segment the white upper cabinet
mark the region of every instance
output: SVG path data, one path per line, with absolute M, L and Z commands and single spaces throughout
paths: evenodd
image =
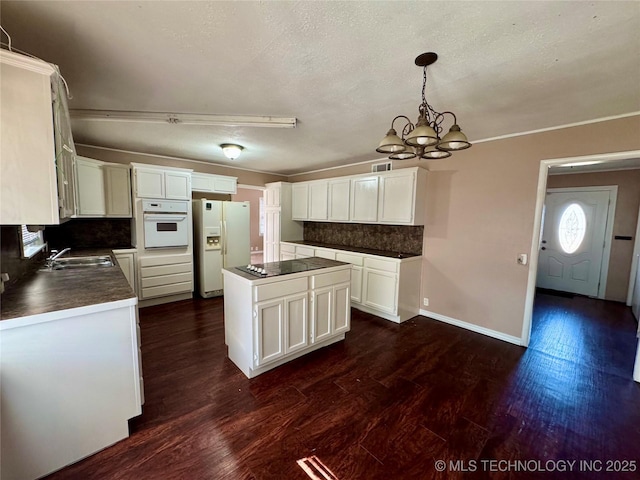
M 328 181 L 328 220 L 336 222 L 348 222 L 350 218 L 349 206 L 350 202 L 350 188 L 351 182 L 349 178 L 343 179 L 336 179 Z
M 127 165 L 104 163 L 103 168 L 105 183 L 105 193 L 106 213 L 107 217 L 131 217 L 132 213 L 131 190 L 130 167 Z
M 317 181 L 302 182 L 293 184 L 293 220 L 300 220 L 403 225 L 424 225 L 426 185 L 426 170 L 416 167 L 367 175 L 357 175 Z
M 0 76 L 2 80 L 0 88 L 0 135 L 2 139 L 0 149 L 0 224 L 56 224 L 75 213 L 73 163 L 75 155 L 75 148 L 72 140 L 66 100 L 66 90 L 62 88 L 58 72 L 53 66 L 42 61 L 3 50 L 0 53 Z
M 297 220 L 307 220 L 308 216 L 309 184 L 307 183 L 292 184 L 292 219 Z
M 167 171 L 164 173 L 165 183 L 165 198 L 175 200 L 191 200 L 191 173 L 172 171 Z
M 378 218 L 377 216 L 378 200 L 378 176 L 351 178 L 350 214 L 351 221 L 357 222 L 376 223 Z
M 268 185 L 264 192 L 264 199 L 265 207 L 280 207 L 281 187 L 274 185 Z
M 76 159 L 77 189 L 78 196 L 77 198 L 78 216 L 100 217 L 106 215 L 105 190 L 105 184 L 103 166 L 103 162 L 79 156 Z
M 401 224 L 413 224 L 416 198 L 415 194 L 416 182 L 416 173 L 414 170 L 406 171 L 401 170 L 380 176 L 379 186 L 378 207 L 378 223 Z
M 237 177 L 232 177 L 219 175 L 199 173 L 192 173 L 192 191 L 225 194 L 237 194 Z
M 326 221 L 328 218 L 328 182 L 325 180 L 309 183 L 309 197 L 308 220 L 319 221 Z
M 131 164 L 134 166 L 135 188 L 135 193 L 138 198 L 147 198 L 181 200 L 191 200 L 191 171 L 179 169 L 159 168 L 143 166 L 139 164 Z

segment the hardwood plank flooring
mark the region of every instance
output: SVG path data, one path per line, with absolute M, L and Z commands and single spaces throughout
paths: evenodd
M 613 460 L 640 462 L 640 386 L 632 381 L 636 323 L 627 306 L 581 297 L 565 298 L 539 293 L 536 299 L 531 346 L 526 349 L 419 316 L 400 325 L 352 309 L 352 328 L 345 341 L 310 354 L 249 381 L 225 356 L 222 299 L 184 301 L 140 310 L 146 403 L 142 415 L 130 422 L 131 437 L 52 475 L 49 479 L 309 479 L 295 460 L 316 455 L 340 480 L 470 478 L 638 478 L 638 473 L 583 472 L 576 463 L 571 472 L 518 471 L 511 467 L 500 470 L 480 460 L 540 461 L 583 460 Z M 477 471 L 453 471 L 451 461 L 468 470 L 474 460 Z M 447 461 L 445 472 L 436 471 L 435 460 Z

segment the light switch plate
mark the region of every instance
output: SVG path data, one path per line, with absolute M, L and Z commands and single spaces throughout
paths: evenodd
M 527 265 L 528 259 L 528 258 L 527 254 L 519 254 L 517 259 L 517 263 L 523 265 Z

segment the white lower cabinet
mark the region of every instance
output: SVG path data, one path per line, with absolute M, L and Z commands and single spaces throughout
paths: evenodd
M 270 278 L 250 280 L 230 270 L 223 270 L 224 280 L 225 341 L 228 347 L 229 358 L 238 366 L 247 377 L 252 378 L 268 370 L 316 349 L 344 339 L 344 335 L 350 328 L 350 267 L 345 264 L 322 269 Z
M 396 274 L 373 269 L 365 268 L 363 281 L 364 285 L 364 294 L 362 302 L 366 305 L 380 310 L 389 313 L 395 314 L 397 307 L 397 302 L 396 302 L 398 278 Z
M 337 250 L 325 248 L 316 248 L 313 255 L 351 264 L 351 276 L 349 285 L 350 299 L 353 307 L 398 323 L 403 322 L 419 314 L 420 306 L 420 293 L 422 256 L 418 256 L 400 259 L 391 257 L 359 253 L 345 250 Z M 312 248 L 309 244 L 301 245 L 293 243 L 281 242 L 282 251 L 295 251 L 295 258 L 303 258 L 309 256 Z M 326 302 L 327 298 L 320 298 L 319 303 Z

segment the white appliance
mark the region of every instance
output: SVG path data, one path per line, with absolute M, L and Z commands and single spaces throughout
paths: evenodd
M 201 296 L 206 298 L 222 294 L 223 286 L 222 268 L 232 267 L 249 264 L 251 256 L 250 249 L 250 202 L 240 202 L 218 201 L 200 199 L 193 201 L 193 206 L 195 255 L 198 283 L 198 290 Z
M 164 248 L 187 247 L 189 244 L 189 235 L 190 225 L 188 213 L 188 201 L 146 200 L 143 203 L 144 239 L 144 243 L 145 249 L 154 248 Z

